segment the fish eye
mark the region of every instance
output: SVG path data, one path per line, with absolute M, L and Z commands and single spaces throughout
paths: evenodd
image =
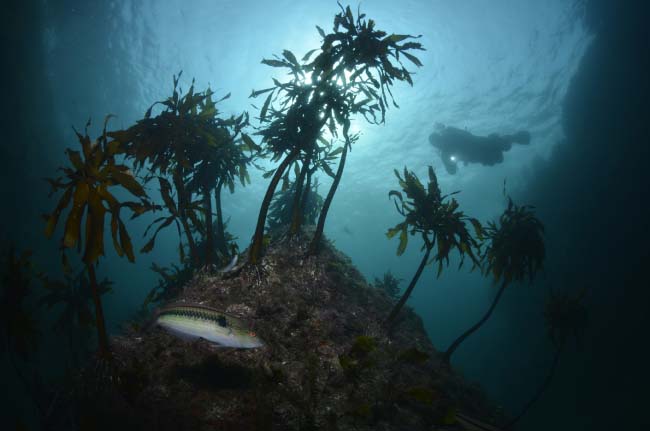
M 249 332 L 249 336 L 254 337 L 256 336 L 256 333 L 251 331 Z

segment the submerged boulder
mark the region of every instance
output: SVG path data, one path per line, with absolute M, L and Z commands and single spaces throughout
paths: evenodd
M 177 300 L 210 306 L 252 322 L 256 333 L 265 343 L 265 347 L 253 349 L 216 348 L 203 341 L 185 342 L 156 327 L 147 329 L 132 327 L 122 335 L 112 338 L 114 359 L 107 372 L 98 372 L 99 367 L 87 370 L 81 379 L 84 389 L 75 396 L 81 423 L 91 429 L 230 430 L 431 430 L 446 424 L 453 430 L 453 412 L 457 410 L 485 419 L 498 420 L 499 411 L 476 386 L 468 384 L 441 363 L 419 317 L 407 308 L 390 334 L 382 326 L 393 304 L 385 293 L 370 286 L 349 259 L 328 243 L 318 256 L 306 256 L 308 241 L 306 236 L 274 240 L 259 266 L 246 265 L 229 275 L 200 273 L 185 287 Z

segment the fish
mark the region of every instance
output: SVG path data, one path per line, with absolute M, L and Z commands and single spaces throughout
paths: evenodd
M 251 326 L 242 320 L 216 309 L 199 304 L 189 303 L 178 303 L 161 308 L 156 314 L 154 324 L 161 327 L 173 335 L 181 339 L 190 341 L 199 339 L 203 339 L 217 347 L 227 347 L 245 349 L 263 347 L 264 343 L 252 330 Z
M 470 431 L 503 431 L 503 430 L 470 417 L 461 413 L 456 412 L 455 416 L 457 423 L 461 425 L 465 430 Z
M 231 261 L 227 266 L 223 268 L 218 270 L 219 273 L 227 273 L 232 271 L 237 264 L 238 260 L 238 256 L 239 255 L 235 254 Z

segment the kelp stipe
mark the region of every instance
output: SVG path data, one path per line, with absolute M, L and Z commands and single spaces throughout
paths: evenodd
M 458 192 L 442 196 L 434 169 L 430 165 L 428 169 L 429 181 L 426 189 L 415 174 L 404 167 L 403 178 L 396 169 L 395 174 L 403 191 L 393 190 L 388 193 L 393 198 L 397 211 L 404 217 L 404 221 L 389 229 L 386 235 L 389 239 L 399 234 L 398 256 L 403 254 L 408 243 L 409 235 L 420 234 L 424 243 L 422 248 L 425 252 L 416 272 L 404 293 L 391 311 L 384 324 L 390 329 L 401 309 L 409 297 L 426 265 L 433 262 L 438 262 L 438 276 L 442 273 L 443 263 L 449 264 L 449 252 L 455 249 L 460 253 L 462 266 L 466 254 L 472 261 L 474 266 L 480 265 L 477 253 L 479 245 L 475 238 L 471 235 L 466 226 L 468 222 L 472 224 L 478 237 L 482 236 L 482 228 L 478 220 L 469 217 L 459 210 L 459 203 L 453 198 L 447 199 Z M 433 257 L 428 259 L 436 243 L 437 247 Z
M 70 205 L 64 228 L 62 243 L 62 249 L 75 248 L 82 252 L 82 259 L 88 272 L 94 305 L 100 354 L 106 358 L 110 355 L 99 286 L 95 271 L 100 256 L 104 255 L 105 216 L 110 215 L 110 229 L 114 249 L 120 257 L 125 256 L 132 262 L 136 261 L 131 240 L 120 214 L 121 209 L 125 207 L 130 209 L 135 217 L 153 209 L 144 189 L 126 165 L 116 163 L 116 156 L 125 153 L 125 148 L 116 140 L 109 141 L 106 128 L 110 115 L 105 120 L 102 135 L 92 143 L 87 132 L 90 121 L 86 124 L 86 130 L 83 135 L 75 130 L 82 152 L 66 149 L 70 165 L 61 169 L 65 175 L 55 179 L 47 179 L 52 187 L 52 194 L 63 190 L 63 195 L 52 213 L 46 217 L 47 221 L 45 233 L 48 238 L 53 235 L 61 213 Z M 120 202 L 108 189 L 118 185 L 140 200 Z M 85 217 L 85 229 L 81 229 Z
M 276 188 L 282 178 L 287 178 L 285 172 L 293 163 L 299 161 L 301 165 L 296 174 L 296 186 L 293 207 L 295 211 L 291 230 L 295 233 L 298 229 L 302 190 L 310 168 L 323 150 L 317 143 L 324 141 L 323 134 L 326 130 L 333 138 L 343 137 L 342 146 L 329 154 L 342 154 L 337 172 L 334 176 L 328 166 L 322 169 L 335 180 L 323 204 L 310 252 L 318 252 L 327 213 L 343 171 L 347 154 L 356 138 L 350 131 L 352 115 L 361 114 L 371 123 L 383 123 L 389 99 L 397 107 L 390 90 L 394 80 L 412 82 L 410 74 L 400 62 L 400 54 L 419 67 L 422 63 L 407 50 L 423 50 L 421 44 L 414 42 L 398 43 L 416 36 L 389 34 L 375 29 L 375 22 L 359 12 L 355 19 L 349 6 L 345 8 L 341 7 L 341 12 L 334 17 L 333 32 L 327 34 L 319 26 L 317 29 L 323 41 L 321 47 L 310 51 L 299 61 L 291 51 L 286 50 L 274 59 L 263 59 L 262 63 L 274 67 L 288 69 L 293 79 L 284 83 L 274 79 L 274 87 L 252 92 L 251 98 L 268 93 L 260 111 L 259 120 L 265 126 L 257 133 L 262 136 L 262 142 L 274 161 L 283 160 L 275 171 L 262 202 L 249 256 L 251 263 L 257 263 L 261 257 L 267 213 Z M 394 58 L 400 65 L 392 63 L 390 57 Z M 273 102 L 281 99 L 276 107 Z

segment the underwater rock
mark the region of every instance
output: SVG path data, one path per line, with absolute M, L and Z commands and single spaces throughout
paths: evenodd
M 407 307 L 389 335 L 381 325 L 393 303 L 383 291 L 371 287 L 346 256 L 327 243 L 318 256 L 306 257 L 310 234 L 302 235 L 273 242 L 259 266 L 245 266 L 237 275 L 226 278 L 219 274 L 198 273 L 175 300 L 202 304 L 232 313 L 253 323 L 265 346 L 257 349 L 212 349 L 200 341 L 188 342 L 178 339 L 159 328 L 145 329 L 134 328 L 111 340 L 114 357 L 108 377 L 97 376 L 97 366 L 86 369 L 79 380 L 74 402 L 86 429 L 228 430 L 431 430 L 442 424 L 452 409 L 478 417 L 499 420 L 499 411 L 478 388 L 469 384 L 440 362 L 440 356 L 431 343 L 418 316 Z

